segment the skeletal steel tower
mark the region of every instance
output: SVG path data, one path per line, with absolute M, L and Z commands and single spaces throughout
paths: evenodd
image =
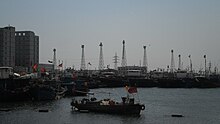
M 209 68 L 208 66 L 209 71 L 208 69 L 208 74 L 211 74 L 211 71 L 212 65 L 210 60 L 208 64 Z
M 100 50 L 99 61 L 99 70 L 103 70 L 104 69 L 104 65 L 103 52 L 102 47 L 103 45 L 101 41 L 99 45 L 100 46 Z
M 146 46 L 143 46 L 144 50 L 143 65 L 144 68 L 145 66 L 147 72 L 147 58 L 146 50 Z
M 170 72 L 173 73 L 175 68 L 174 58 L 173 51 L 172 49 L 171 51 L 171 63 Z
M 86 68 L 85 60 L 84 49 L 84 45 L 81 45 L 82 51 L 81 61 L 81 65 L 80 69 L 83 70 L 87 69 Z
M 122 58 L 121 66 L 123 67 L 127 66 L 126 54 L 125 47 L 125 41 L 123 39 L 123 45 Z
M 118 57 L 116 52 L 114 58 L 113 56 L 114 66 L 115 70 L 119 69 L 117 68 L 117 64 L 119 59 L 118 58 Z
M 207 75 L 206 64 L 206 55 L 204 55 L 205 65 L 205 77 Z
M 181 55 L 178 56 L 179 58 L 178 70 L 182 70 L 181 63 Z
M 190 60 L 190 71 L 192 74 L 192 64 L 191 55 L 188 56 Z
M 56 60 L 56 49 L 54 47 L 53 52 L 54 52 L 53 59 L 53 66 L 55 67 L 53 67 L 55 71 L 57 69 Z

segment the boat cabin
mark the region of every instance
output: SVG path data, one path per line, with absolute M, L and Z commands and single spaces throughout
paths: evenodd
M 11 77 L 12 75 L 13 77 L 13 68 L 11 67 L 0 67 L 0 79 L 7 79 Z

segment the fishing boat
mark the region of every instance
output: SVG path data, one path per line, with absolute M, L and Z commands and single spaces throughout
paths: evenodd
M 111 99 L 108 99 L 98 100 L 94 97 L 90 98 L 91 99 L 85 98 L 81 99 L 83 100 L 78 101 L 75 99 L 72 100 L 71 105 L 73 109 L 78 111 L 81 112 L 90 112 L 105 113 L 112 114 L 129 115 L 140 115 L 141 110 L 144 110 L 145 108 L 145 104 L 135 103 L 135 101 L 133 97 L 132 99 L 128 93 L 127 97 L 122 97 L 122 101 L 121 102 L 117 102 Z M 137 91 L 136 87 L 133 87 L 128 89 L 128 92 L 132 94 L 135 93 L 137 93 Z
M 11 67 L 0 67 L 0 102 L 7 102 L 22 101 L 29 100 L 31 98 L 29 93 L 30 89 L 30 83 L 29 85 L 30 78 L 20 78 L 22 77 L 18 74 L 13 72 L 13 68 Z

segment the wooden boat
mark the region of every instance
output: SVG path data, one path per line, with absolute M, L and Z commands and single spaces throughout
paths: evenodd
M 130 98 L 128 94 L 127 97 L 122 97 L 122 102 L 115 102 L 115 101 L 110 99 L 96 100 L 96 98 L 92 97 L 91 99 L 85 98 L 81 99 L 83 100 L 78 101 L 74 99 L 72 100 L 71 104 L 72 108 L 73 108 L 78 111 L 83 112 L 90 112 L 105 113 L 112 114 L 129 115 L 140 115 L 141 110 L 144 110 L 145 108 L 145 106 L 144 105 L 139 103 L 135 103 L 134 98 Z
M 39 85 L 33 85 L 35 86 L 31 87 L 30 92 L 31 90 L 31 95 L 33 100 L 38 101 L 51 100 L 55 100 L 56 96 L 56 92 L 55 88 L 54 88 L 49 85 L 37 84 Z

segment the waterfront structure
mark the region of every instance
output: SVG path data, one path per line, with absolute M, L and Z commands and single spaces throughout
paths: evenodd
M 2 28 L 0 28 L 0 66 L 5 66 L 14 67 L 15 65 L 15 27 L 13 27 L 9 25 L 9 26 Z
M 102 48 L 103 46 L 102 42 L 98 45 L 100 46 L 100 50 L 99 61 L 99 68 L 98 66 L 99 70 L 103 70 L 104 68 L 104 63 L 103 52 Z
M 81 65 L 80 69 L 83 70 L 87 69 L 86 68 L 85 60 L 84 49 L 84 45 L 81 45 L 82 51 L 81 61 Z
M 32 70 L 33 65 L 39 64 L 39 36 L 36 36 L 34 32 L 32 31 L 16 31 L 15 34 L 15 65 L 17 66 L 28 67 L 28 71 L 31 72 Z

